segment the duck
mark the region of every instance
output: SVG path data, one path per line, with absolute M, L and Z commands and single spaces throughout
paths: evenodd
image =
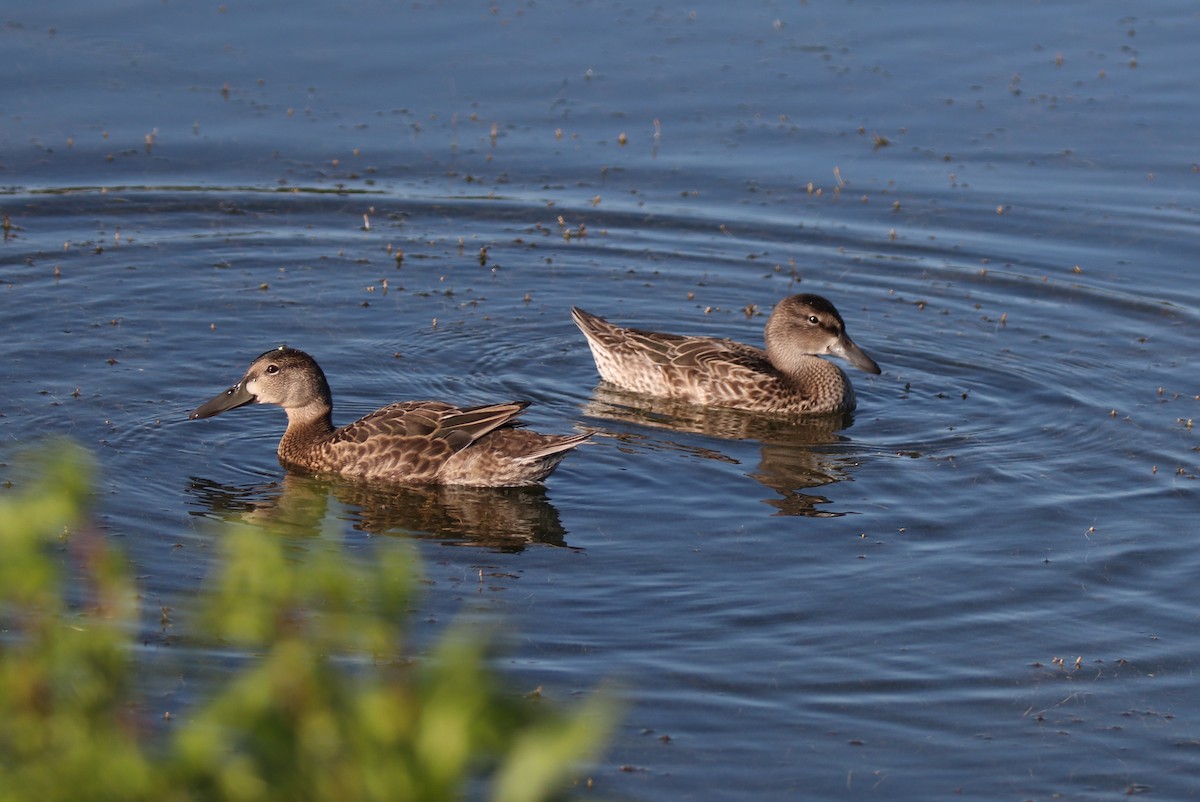
M 866 373 L 881 374 L 878 364 L 848 336 L 843 318 L 829 300 L 817 294 L 796 294 L 783 299 L 774 307 L 765 327 L 765 349 L 727 339 L 672 334 L 620 327 L 574 306 L 571 317 L 586 338 L 600 377 L 612 385 L 646 395 L 672 398 L 706 406 L 732 408 L 758 413 L 793 416 L 849 413 L 857 407 L 852 384 L 842 369 L 823 356 L 837 356 Z
M 538 484 L 551 474 L 569 452 L 590 438 L 593 432 L 565 435 L 545 435 L 521 427 L 516 419 L 530 404 L 526 400 L 462 407 L 436 400 L 403 401 L 390 404 L 336 429 L 332 421 L 333 398 L 326 376 L 312 355 L 295 348 L 280 346 L 255 358 L 239 382 L 190 412 L 189 420 L 209 418 L 250 403 L 279 405 L 287 413 L 287 426 L 276 451 L 283 467 L 310 473 L 415 485 L 451 485 L 485 487 L 510 487 Z

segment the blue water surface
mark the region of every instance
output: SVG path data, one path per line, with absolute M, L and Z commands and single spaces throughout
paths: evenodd
M 0 474 L 18 490 L 24 479 L 14 455 L 47 434 L 69 434 L 96 452 L 102 469 L 99 523 L 133 563 L 144 595 L 148 715 L 193 704 L 179 666 L 199 680 L 221 660 L 189 642 L 188 618 L 228 518 L 282 522 L 299 550 L 413 550 L 429 585 L 413 618 L 419 643 L 461 616 L 508 632 L 499 664 L 514 686 L 564 702 L 614 679 L 629 707 L 613 747 L 589 773 L 599 794 L 628 799 L 1030 799 L 1200 796 L 1197 512 L 1200 299 L 1194 261 L 1200 202 L 1196 45 L 1200 16 L 1191 3 L 779 3 L 171 3 L 148 2 L 19 4 L 3 11 L 0 44 L 11 67 L 1 101 L 0 205 L 9 222 L 0 252 L 0 326 L 8 353 L 0 368 Z M 539 491 L 371 491 L 287 473 L 273 455 L 284 416 L 262 407 L 189 423 L 187 411 L 236 381 L 256 354 L 283 342 L 312 352 L 328 373 L 342 423 L 394 399 L 531 400 L 528 423 L 543 432 L 598 431 Z M 799 291 L 827 295 L 883 375 L 850 371 L 860 406 L 847 428 L 662 407 L 603 387 L 568 311 L 574 304 L 632 325 L 758 342 L 776 300 Z

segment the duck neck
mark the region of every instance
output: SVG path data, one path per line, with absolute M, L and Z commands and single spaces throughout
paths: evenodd
M 767 357 L 771 364 L 782 374 L 791 379 L 797 378 L 807 369 L 811 369 L 814 360 L 820 360 L 818 357 L 791 349 L 786 349 L 775 346 L 769 342 L 767 346 Z
M 291 407 L 285 408 L 288 419 L 288 425 L 283 440 L 287 440 L 301 436 L 307 439 L 320 438 L 326 437 L 334 431 L 331 404 L 320 401 L 315 401 L 307 405 L 300 407 Z

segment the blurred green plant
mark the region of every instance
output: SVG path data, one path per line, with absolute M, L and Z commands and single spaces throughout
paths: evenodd
M 354 567 L 340 554 L 288 554 L 270 531 L 246 526 L 227 533 L 219 569 L 204 604 L 206 634 L 245 655 L 244 669 L 164 731 L 156 732 L 132 689 L 138 594 L 121 558 L 86 521 L 92 462 L 80 449 L 61 443 L 42 456 L 27 491 L 0 498 L 0 800 L 243 801 L 457 800 L 488 787 L 496 802 L 529 802 L 559 797 L 604 745 L 619 714 L 604 694 L 594 694 L 574 713 L 565 714 L 543 701 L 507 692 L 486 665 L 486 641 L 473 629 L 451 628 L 428 658 L 408 660 L 402 637 L 415 586 L 407 558 L 383 556 L 370 566 Z

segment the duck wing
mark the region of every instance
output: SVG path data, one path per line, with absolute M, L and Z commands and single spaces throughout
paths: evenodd
M 668 335 L 649 332 L 636 332 L 639 336 L 631 339 L 639 345 L 653 341 L 656 347 L 646 353 L 655 355 L 651 359 L 666 368 L 688 371 L 698 371 L 723 374 L 749 372 L 757 374 L 773 374 L 774 370 L 763 350 L 732 340 L 693 336 Z
M 335 431 L 324 449 L 329 461 L 328 468 L 346 475 L 420 483 L 436 481 L 438 472 L 448 459 L 497 429 L 514 425 L 516 417 L 527 407 L 529 402 L 510 402 L 463 408 L 437 401 L 410 401 L 391 404 Z
M 337 430 L 334 436 L 336 442 L 363 443 L 379 438 L 414 438 L 432 441 L 444 441 L 454 451 L 458 451 L 497 428 L 514 423 L 514 419 L 528 406 L 529 402 L 511 402 L 463 408 L 439 401 L 408 401 L 391 404 Z
M 629 370 L 655 368 L 669 372 L 678 371 L 685 372 L 739 369 L 756 373 L 774 373 L 764 350 L 731 340 L 699 336 L 679 335 L 617 326 L 602 318 L 574 307 L 572 314 L 575 322 L 587 339 L 603 376 L 617 384 L 623 383 L 608 376 L 609 371 L 620 372 L 622 366 Z

